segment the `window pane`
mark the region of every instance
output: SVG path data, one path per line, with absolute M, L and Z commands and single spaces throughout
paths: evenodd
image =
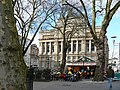
M 88 53 L 89 49 L 89 40 L 86 40 L 86 50 Z
M 58 42 L 58 51 L 60 54 L 61 50 L 61 42 Z
M 73 58 L 73 62 L 76 61 L 76 57 L 74 55 Z
M 71 52 L 71 42 L 69 42 L 68 52 Z
M 78 52 L 82 51 L 81 50 L 81 41 L 78 41 Z
M 47 52 L 49 52 L 50 48 L 50 44 L 51 43 L 47 42 Z
M 73 52 L 77 51 L 76 50 L 76 41 L 73 41 Z
M 91 51 L 94 51 L 95 49 L 94 43 L 92 39 L 91 44 Z
M 53 43 L 52 41 L 51 46 L 52 54 L 54 51 L 54 41 Z
M 69 55 L 68 57 L 68 62 L 70 62 L 71 61 L 71 57 Z
M 42 52 L 45 53 L 45 43 L 43 41 L 42 46 Z

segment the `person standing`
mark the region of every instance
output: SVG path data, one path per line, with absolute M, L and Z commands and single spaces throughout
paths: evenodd
M 109 87 L 110 90 L 112 87 L 112 81 L 114 77 L 114 71 L 110 65 L 109 68 L 106 73 L 107 75 Z

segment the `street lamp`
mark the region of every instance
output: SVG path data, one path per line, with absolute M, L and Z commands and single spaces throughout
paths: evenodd
M 83 64 L 83 73 L 84 71 L 84 64 L 85 58 L 83 56 L 82 60 Z
M 117 38 L 117 36 L 113 36 L 110 38 Z
M 83 78 L 84 76 L 84 68 L 85 58 L 83 56 L 82 60 L 83 64 Z
M 115 40 L 113 40 L 113 46 L 112 57 L 113 59 L 114 53 L 114 52 Z M 110 37 L 114 39 L 118 37 L 115 36 Z
M 113 59 L 114 50 L 114 46 L 119 46 L 119 70 L 120 68 L 120 43 L 117 44 L 119 45 L 115 45 L 115 40 L 113 40 L 113 50 L 112 57 Z M 110 38 L 117 38 L 117 36 L 113 36 Z

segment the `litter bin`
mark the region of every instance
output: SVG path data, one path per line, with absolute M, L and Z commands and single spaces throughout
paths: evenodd
M 35 68 L 31 67 L 28 69 L 27 76 L 26 80 L 27 79 L 26 81 L 27 85 L 27 90 L 33 90 L 33 79 L 34 75 L 33 77 L 34 69 Z
M 30 80 L 28 77 L 26 81 L 27 83 L 27 90 L 33 90 L 33 80 Z

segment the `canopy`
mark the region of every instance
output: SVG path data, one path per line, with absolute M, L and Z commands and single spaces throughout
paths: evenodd
M 87 66 L 95 66 L 96 64 L 96 62 L 95 61 L 91 59 L 86 56 L 83 56 L 79 58 L 76 62 L 70 62 L 65 64 L 68 66 L 84 66 L 82 65 Z
M 80 57 L 77 61 L 78 62 L 89 62 L 87 63 L 91 62 L 95 62 L 95 61 L 91 59 L 86 56 L 84 56 Z

